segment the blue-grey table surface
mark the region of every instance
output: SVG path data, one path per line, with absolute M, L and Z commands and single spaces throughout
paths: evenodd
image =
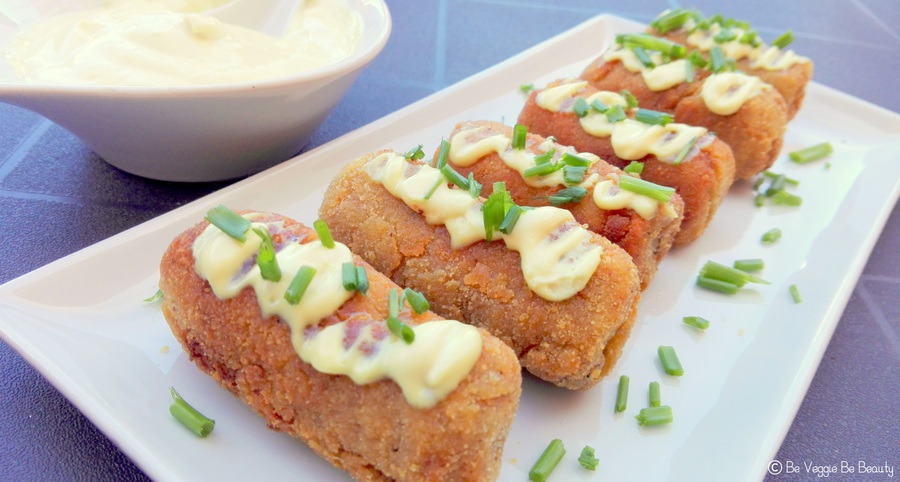
M 694 6 L 707 14 L 720 13 L 749 21 L 769 40 L 788 29 L 793 29 L 795 50 L 816 60 L 815 81 L 900 113 L 900 0 L 808 0 L 784 2 L 743 1 L 739 2 L 636 0 L 621 2 L 577 0 L 387 0 L 395 22 L 392 37 L 380 57 L 368 68 L 314 136 L 310 148 L 329 141 L 493 65 L 601 13 L 609 13 L 645 23 L 667 7 Z M 107 165 L 71 134 L 34 113 L 0 103 L 0 279 L 3 283 L 223 187 L 229 183 L 183 184 L 153 181 L 129 175 Z M 844 312 L 795 419 L 775 458 L 782 461 L 827 465 L 860 461 L 900 468 L 900 322 L 900 216 L 894 207 Z M 147 480 L 147 476 L 61 394 L 11 348 L 0 341 L 0 481 L 108 481 Z M 887 475 L 836 475 L 831 480 L 887 480 Z M 813 474 L 769 476 L 767 480 L 816 478 Z

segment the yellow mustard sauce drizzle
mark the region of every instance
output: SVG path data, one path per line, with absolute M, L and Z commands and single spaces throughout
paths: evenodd
M 792 50 L 784 50 L 777 47 L 760 44 L 756 46 L 740 42 L 740 38 L 747 32 L 739 27 L 729 27 L 736 35 L 734 40 L 718 43 L 713 38 L 722 31 L 722 27 L 717 23 L 712 23 L 708 29 L 698 29 L 688 35 L 686 44 L 701 51 L 707 52 L 715 45 L 719 46 L 725 56 L 738 60 L 746 58 L 751 60 L 750 68 L 774 71 L 787 69 L 795 64 L 809 62 L 808 58 L 798 55 Z M 694 25 L 693 21 L 689 21 L 684 28 L 689 31 Z
M 522 272 L 527 285 L 538 296 L 549 301 L 560 301 L 570 298 L 583 289 L 599 265 L 603 248 L 591 242 L 591 233 L 581 226 L 567 210 L 548 206 L 524 210 L 510 235 L 498 231 L 493 234 L 493 240 L 502 239 L 508 248 L 520 254 Z M 453 248 L 459 248 L 486 238 L 482 210 L 483 198 L 474 199 L 467 191 L 451 187 L 436 168 L 422 164 L 410 164 L 401 154 L 390 152 L 381 154 L 367 163 L 365 169 L 372 180 L 381 184 L 393 195 L 415 210 L 422 213 L 429 224 L 447 226 Z M 433 190 L 431 196 L 424 198 Z
M 687 82 L 687 60 L 681 59 L 665 62 L 662 56 L 658 51 L 649 54 L 651 60 L 656 66 L 652 68 L 645 67 L 632 50 L 618 46 L 607 51 L 603 57 L 606 62 L 619 60 L 627 70 L 634 73 L 641 73 L 646 85 L 654 92 L 662 91 L 683 83 Z
M 387 378 L 398 384 L 409 404 L 420 409 L 432 407 L 454 390 L 475 364 L 480 355 L 482 347 L 481 335 L 476 328 L 453 320 L 438 320 L 413 326 L 415 341 L 409 345 L 395 336 L 376 337 L 371 333 L 376 323 L 365 323 L 352 346 L 345 346 L 350 319 L 319 329 L 310 329 L 335 311 L 355 294 L 343 287 L 341 269 L 344 262 L 353 262 L 353 256 L 345 245 L 336 243 L 334 248 L 326 248 L 319 240 L 306 243 L 288 242 L 275 255 L 283 276 L 279 282 L 262 279 L 259 267 L 254 264 L 248 271 L 242 268 L 257 255 L 261 239 L 250 230 L 244 243 L 234 239 L 211 224 L 196 239 L 192 247 L 197 274 L 209 283 L 216 296 L 225 299 L 235 296 L 248 286 L 254 288 L 263 316 L 277 315 L 291 327 L 291 341 L 299 357 L 322 373 L 347 376 L 360 385 Z M 316 274 L 299 303 L 293 305 L 284 299 L 284 293 L 296 273 L 303 265 L 316 268 Z M 282 225 L 277 222 L 267 223 L 253 222 L 254 227 L 277 231 Z M 252 213 L 244 216 L 251 221 L 260 216 Z
M 710 111 L 719 115 L 731 115 L 738 111 L 749 99 L 757 95 L 764 89 L 772 89 L 771 85 L 764 82 L 758 77 L 736 72 L 723 72 L 708 76 L 703 82 L 700 94 L 705 104 Z

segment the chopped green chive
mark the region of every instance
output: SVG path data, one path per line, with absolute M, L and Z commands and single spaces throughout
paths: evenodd
M 369 287 L 369 282 L 367 273 L 364 267 L 360 266 L 356 267 L 357 274 L 356 278 L 357 284 L 356 290 L 365 296 Z
M 519 218 L 524 211 L 524 209 L 517 205 L 512 205 L 507 212 L 502 221 L 499 225 L 498 230 L 506 235 L 511 234 Z
M 795 179 L 767 170 L 762 173 L 764 177 L 773 180 L 777 178 L 782 177 L 785 183 L 795 186 L 799 185 L 799 181 Z
M 696 77 L 696 66 L 692 62 L 688 61 L 689 62 L 685 62 L 685 82 L 690 83 L 694 81 Z
M 625 98 L 626 102 L 628 108 L 638 108 L 638 99 L 628 90 L 626 89 L 621 91 L 621 95 Z
M 563 443 L 560 439 L 553 439 L 529 472 L 529 480 L 533 482 L 545 482 L 555 468 L 566 453 Z
M 748 283 L 770 284 L 769 282 L 742 270 L 733 268 L 713 261 L 707 261 L 700 271 L 700 276 L 712 279 L 715 279 L 733 284 L 742 287 Z
M 246 233 L 250 228 L 252 223 L 247 219 L 224 206 L 219 205 L 209 210 L 205 218 L 209 222 L 234 239 L 243 242 L 246 240 Z
M 672 163 L 674 165 L 680 165 L 688 156 L 693 149 L 697 142 L 700 137 L 694 137 L 687 143 L 686 143 L 676 156 Z
M 474 179 L 474 172 L 470 172 L 468 178 L 468 190 L 471 197 L 475 198 L 479 198 L 483 185 Z
M 713 37 L 714 42 L 719 43 L 724 43 L 732 41 L 737 39 L 737 33 L 732 30 L 733 29 L 727 28 L 723 29 Z
M 430 304 L 422 293 L 406 287 L 404 290 L 405 299 L 413 310 L 418 314 L 422 314 L 430 309 Z
M 622 169 L 623 171 L 630 174 L 638 174 L 638 175 L 642 173 L 644 168 L 644 162 L 632 161 Z
M 660 407 L 661 403 L 660 384 L 656 381 L 654 381 L 649 384 L 649 407 Z
M 422 143 L 417 146 L 411 149 L 404 154 L 404 157 L 408 160 L 418 160 L 424 158 L 425 153 L 424 152 Z
M 778 48 L 781 49 L 785 48 L 793 42 L 794 38 L 791 30 L 788 30 L 773 41 L 772 44 Z
M 803 164 L 815 161 L 826 157 L 833 153 L 833 149 L 830 143 L 826 142 L 815 145 L 796 151 L 789 153 L 789 158 L 796 163 Z
M 280 281 L 281 277 L 281 271 L 276 258 L 273 241 L 268 230 L 260 227 L 254 227 L 253 231 L 262 239 L 257 256 L 256 263 L 260 270 L 261 277 L 265 280 L 276 282 Z
M 724 71 L 727 65 L 726 63 L 726 59 L 723 52 L 717 44 L 710 49 L 710 70 L 715 73 L 719 73 Z
M 635 113 L 635 120 L 636 120 L 645 124 L 654 125 L 659 125 L 664 126 L 673 121 L 674 117 L 670 114 L 662 112 L 638 108 Z
M 760 242 L 764 244 L 771 244 L 781 239 L 781 229 L 777 228 L 772 228 L 764 233 L 760 239 Z
M 511 207 L 515 205 L 503 182 L 498 182 L 493 184 L 493 191 L 482 206 L 483 221 L 485 228 L 485 237 L 488 242 L 492 241 L 494 231 L 499 229 Z
M 526 177 L 545 176 L 563 168 L 565 164 L 561 163 L 546 162 L 528 168 L 523 171 L 523 176 Z
M 387 318 L 386 323 L 389 330 L 393 334 L 404 341 L 405 343 L 410 344 L 415 340 L 415 332 L 411 327 L 398 318 L 400 310 L 400 301 L 399 296 L 396 290 L 392 288 L 389 295 L 389 315 Z
M 451 145 L 447 140 L 443 139 L 442 140 L 439 146 L 438 156 L 436 158 L 435 167 L 438 169 L 442 169 L 448 163 L 449 159 L 449 153 Z
M 709 61 L 698 51 L 694 51 L 689 55 L 687 57 L 688 63 L 698 68 L 704 68 L 708 65 Z
M 760 271 L 766 266 L 763 260 L 759 258 L 751 258 L 749 259 L 741 259 L 733 261 L 733 267 L 742 271 L 749 272 Z
M 740 286 L 724 281 L 710 278 L 702 276 L 698 276 L 696 280 L 697 285 L 703 288 L 727 294 L 736 294 L 740 287 Z
M 682 366 L 673 347 L 671 346 L 660 346 L 658 349 L 658 356 L 664 370 L 668 375 L 677 376 L 683 376 L 684 371 Z
M 554 194 L 548 197 L 549 203 L 554 206 L 558 206 L 569 203 L 581 201 L 587 194 L 587 189 L 576 186 L 572 186 L 561 190 Z
M 645 50 L 641 47 L 637 46 L 634 46 L 630 48 L 635 55 L 636 58 L 641 62 L 643 66 L 649 69 L 655 68 L 656 64 L 652 60 Z
M 685 316 L 682 320 L 684 323 L 699 329 L 704 330 L 708 328 L 710 324 L 709 320 L 699 316 Z
M 323 246 L 329 249 L 333 249 L 336 245 L 327 224 L 324 220 L 316 220 L 313 224 L 315 230 Z
M 574 113 L 579 117 L 585 117 L 588 113 L 590 109 L 590 106 L 584 98 L 579 97 L 575 101 L 572 107 Z
M 620 105 L 613 105 L 606 110 L 605 114 L 607 118 L 610 123 L 614 123 L 619 122 L 627 118 L 624 108 Z
M 555 153 L 555 149 L 550 149 L 550 150 L 542 154 L 534 156 L 534 160 L 535 164 L 544 164 L 549 162 L 553 157 Z
M 655 30 L 661 34 L 680 28 L 692 17 L 692 11 L 685 9 L 674 9 L 661 15 L 650 24 Z
M 307 265 L 303 265 L 297 272 L 285 292 L 284 297 L 290 305 L 295 305 L 299 303 L 309 286 L 316 273 L 316 269 Z
M 798 288 L 796 284 L 792 284 L 789 288 L 789 291 L 793 300 L 795 304 L 798 304 L 802 302 L 802 298 Z
M 564 182 L 568 185 L 577 185 L 583 182 L 587 171 L 587 167 L 579 166 L 572 166 L 566 165 L 563 169 Z
M 770 197 L 773 203 L 777 205 L 783 205 L 796 207 L 802 205 L 802 198 L 798 196 L 788 192 L 784 190 L 778 190 L 773 193 Z
M 215 426 L 215 421 L 207 417 L 198 411 L 183 399 L 180 395 L 174 388 L 170 387 L 170 392 L 173 402 L 169 408 L 170 414 L 197 436 L 202 438 L 208 436 L 213 430 Z
M 150 303 L 156 302 L 161 300 L 164 298 L 164 294 L 162 290 L 158 289 L 155 294 L 149 297 L 144 299 L 143 302 Z
M 747 30 L 741 37 L 739 40 L 740 43 L 750 45 L 755 47 L 759 45 L 760 41 L 758 37 L 758 33 L 754 30 Z
M 598 99 L 596 99 L 590 103 L 591 108 L 596 111 L 600 113 L 606 113 L 606 111 L 610 108 L 607 106 L 602 102 Z
M 352 262 L 346 262 L 342 264 L 342 285 L 346 291 L 353 291 L 358 289 L 358 273 L 355 264 Z
M 669 187 L 660 185 L 631 176 L 619 176 L 619 188 L 646 196 L 661 202 L 669 202 L 676 189 Z
M 657 51 L 671 58 L 683 58 L 687 53 L 687 47 L 668 40 L 647 34 L 638 33 L 618 34 L 615 41 L 627 48 L 639 47 L 646 50 Z
M 617 396 L 615 406 L 615 412 L 618 413 L 625 411 L 627 407 L 627 403 L 629 386 L 630 378 L 626 375 L 621 375 L 619 381 L 617 389 Z
M 513 132 L 512 145 L 513 149 L 519 150 L 523 150 L 526 146 L 527 132 L 527 127 L 521 124 L 515 124 Z
M 600 461 L 595 457 L 595 449 L 589 446 L 585 446 L 582 450 L 580 455 L 578 459 L 579 464 L 583 467 L 588 470 L 595 471 Z
M 670 406 L 661 406 L 659 407 L 653 407 L 643 408 L 636 417 L 640 426 L 653 426 L 673 423 L 673 413 Z
M 572 166 L 584 167 L 588 167 L 591 165 L 591 161 L 583 157 L 574 154 L 568 153 L 564 153 L 560 160 L 565 164 Z
M 521 84 L 519 88 L 522 93 L 526 94 L 530 94 L 531 91 L 534 90 L 534 86 L 531 82 L 527 84 Z
M 461 189 L 469 191 L 470 187 L 468 178 L 464 177 L 454 169 L 448 164 L 447 164 L 440 168 L 440 172 L 446 180 L 452 183 Z

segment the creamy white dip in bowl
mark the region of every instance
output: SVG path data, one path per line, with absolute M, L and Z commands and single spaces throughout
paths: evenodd
M 0 4 L 0 101 L 29 109 L 68 129 L 108 163 L 132 174 L 165 181 L 199 182 L 233 179 L 252 174 L 297 155 L 363 69 L 380 53 L 390 35 L 391 17 L 383 0 L 308 0 L 284 39 L 275 39 L 222 24 L 199 13 L 224 0 L 3 0 Z

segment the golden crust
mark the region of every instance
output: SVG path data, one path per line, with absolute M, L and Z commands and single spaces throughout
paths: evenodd
M 289 327 L 276 317 L 262 318 L 253 289 L 249 287 L 232 299 L 217 299 L 206 282 L 195 273 L 191 244 L 206 225 L 204 221 L 180 235 L 171 243 L 162 260 L 160 287 L 165 293 L 162 310 L 175 336 L 198 367 L 256 411 L 272 429 L 285 432 L 306 442 L 317 453 L 358 480 L 490 480 L 498 477 L 503 446 L 516 411 L 521 390 L 521 371 L 514 353 L 499 340 L 482 331 L 483 351 L 474 368 L 449 396 L 430 409 L 411 408 L 396 384 L 386 380 L 358 386 L 347 377 L 322 374 L 300 360 L 290 341 Z M 352 315 L 368 315 L 382 321 L 387 313 L 389 290 L 397 286 L 357 257 L 356 263 L 366 268 L 371 286 L 367 296 L 356 295 L 321 324 L 333 324 Z M 307 241 L 316 237 L 313 230 L 288 219 L 285 224 Z M 426 322 L 439 317 L 429 312 L 419 316 L 411 313 L 410 323 Z
M 705 127 L 727 143 L 732 150 L 736 165 L 735 179 L 748 179 L 770 167 L 776 159 L 781 149 L 788 118 L 787 102 L 775 88 L 763 89 L 758 95 L 752 96 L 735 114 L 723 116 L 709 111 L 700 95 L 701 84 L 709 75 L 709 71 L 697 70 L 695 81 L 680 84 L 669 89 L 657 92 L 650 90 L 639 73 L 631 73 L 618 60 L 607 62 L 600 56 L 587 66 L 579 76 L 600 90 L 620 91 L 626 89 L 632 92 L 642 108 L 672 113 L 676 122 Z
M 628 253 L 596 234 L 591 241 L 603 247 L 601 266 L 581 292 L 563 302 L 547 302 L 529 290 L 521 273 L 519 255 L 499 243 L 478 242 L 461 249 L 452 249 L 446 228 L 427 224 L 422 216 L 368 177 L 362 166 L 379 153 L 374 153 L 351 162 L 334 179 L 326 191 L 320 213 L 335 237 L 397 283 L 423 292 L 437 314 L 483 327 L 512 347 L 524 368 L 539 378 L 569 389 L 586 389 L 595 385 L 612 367 L 619 356 L 633 324 L 640 293 L 637 271 Z
M 686 161 L 676 166 L 663 162 L 651 155 L 639 160 L 645 164 L 640 178 L 659 184 L 675 188 L 684 204 L 684 215 L 680 227 L 674 238 L 673 245 L 677 247 L 686 245 L 695 240 L 704 232 L 734 181 L 735 161 L 730 147 L 719 139 L 715 139 Z M 584 131 L 575 112 L 552 112 L 537 105 L 536 98 L 540 91 L 532 91 L 518 118 L 518 122 L 528 127 L 529 131 L 544 136 L 554 136 L 559 143 L 573 147 L 578 151 L 596 154 L 613 166 L 624 168 L 631 161 L 617 157 L 609 137 L 596 137 Z M 580 96 L 589 97 L 599 90 L 589 85 L 579 92 Z M 561 81 L 553 81 L 546 88 L 558 85 Z
M 674 219 L 660 216 L 647 220 L 631 209 L 608 211 L 600 209 L 591 199 L 586 198 L 581 202 L 559 206 L 570 210 L 579 222 L 623 248 L 632 258 L 638 270 L 642 289 L 646 288 L 657 271 L 658 265 L 669 251 L 680 228 L 684 204 L 677 194 L 671 201 L 677 215 Z M 491 153 L 468 167 L 454 166 L 457 171 L 466 177 L 471 173 L 484 186 L 483 196 L 490 195 L 494 182 L 504 182 L 514 201 L 523 206 L 549 206 L 547 197 L 561 188 L 555 187 L 530 187 L 515 170 L 508 167 L 497 153 Z M 485 121 L 468 121 L 457 124 L 450 136 L 469 129 L 480 128 L 485 136 L 504 134 L 511 137 L 512 128 L 500 123 Z M 602 160 L 593 165 L 590 171 L 604 177 L 609 174 L 623 174 L 620 169 Z M 530 125 L 526 149 L 532 149 L 544 142 L 543 132 L 531 130 Z M 560 137 L 556 137 L 561 145 L 570 145 Z M 580 152 L 592 152 L 577 147 Z

